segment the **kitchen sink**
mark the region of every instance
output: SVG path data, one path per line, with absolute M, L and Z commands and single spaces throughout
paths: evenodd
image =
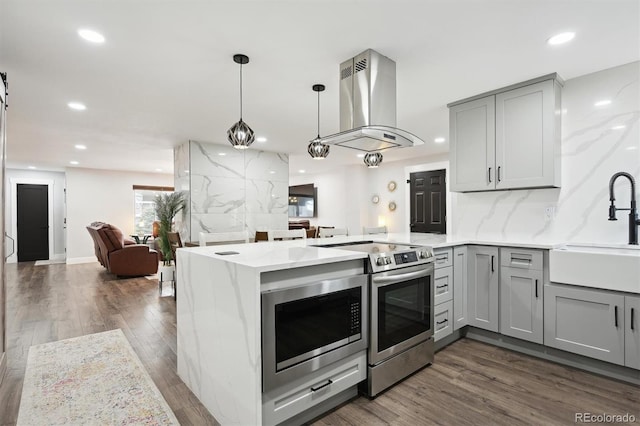
M 570 244 L 550 251 L 549 259 L 550 269 L 550 282 L 569 284 L 634 293 L 640 293 L 640 247 L 629 245 L 603 245 L 581 244 Z

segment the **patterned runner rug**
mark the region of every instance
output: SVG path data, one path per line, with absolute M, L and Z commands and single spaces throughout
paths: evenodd
M 26 426 L 41 425 L 143 425 L 180 425 L 175 416 L 148 374 L 121 330 L 119 329 L 30 347 L 17 424 Z

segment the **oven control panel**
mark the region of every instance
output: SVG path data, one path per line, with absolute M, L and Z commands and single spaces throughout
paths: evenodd
M 380 272 L 400 268 L 407 266 L 429 263 L 433 261 L 433 253 L 431 249 L 425 248 L 417 248 L 409 251 L 405 251 L 382 253 L 370 254 L 370 267 L 372 272 Z
M 411 251 L 411 252 L 402 253 L 398 253 L 394 254 L 395 262 L 397 265 L 409 263 L 418 261 L 417 253 L 415 251 Z

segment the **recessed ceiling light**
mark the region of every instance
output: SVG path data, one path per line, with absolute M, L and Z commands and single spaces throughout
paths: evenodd
M 267 138 L 265 137 L 257 137 L 256 140 L 256 142 L 258 142 L 262 143 L 267 142 Z
M 156 168 L 155 171 L 157 172 L 161 172 L 164 170 L 160 168 Z
M 275 174 L 276 172 L 272 170 L 270 170 L 269 173 L 271 174 Z
M 74 110 L 81 111 L 86 110 L 86 106 L 83 104 L 79 102 L 70 102 L 67 104 L 69 108 Z
M 625 149 L 629 150 L 635 150 L 639 149 L 635 146 L 630 146 Z
M 77 144 L 76 146 L 75 144 L 75 148 L 79 150 L 86 150 L 87 148 L 86 146 L 81 144 Z
M 364 153 L 360 153 L 356 155 L 358 156 L 356 157 L 360 158 L 364 158 L 365 154 Z
M 303 169 L 301 169 L 297 172 L 301 173 L 305 173 L 307 171 Z
M 626 126 L 624 125 L 617 125 L 612 127 L 611 126 L 611 130 L 620 130 L 626 128 Z
M 606 100 L 601 100 L 593 104 L 597 107 L 609 105 L 611 104 L 611 100 L 605 99 Z
M 34 170 L 37 168 L 34 166 L 28 166 L 28 169 Z
M 80 163 L 77 161 L 70 161 L 69 163 L 72 165 L 77 165 Z
M 104 43 L 105 39 L 105 37 L 101 34 L 95 31 L 88 29 L 79 29 L 77 32 L 80 37 L 87 41 L 94 43 L 101 44 L 99 43 Z
M 441 143 L 445 142 L 446 139 L 443 137 L 438 137 L 434 139 L 434 142 L 437 143 Z
M 218 153 L 219 156 L 226 156 L 227 154 L 223 152 Z
M 570 41 L 575 37 L 575 33 L 573 32 L 564 32 L 555 35 L 551 37 L 546 41 L 550 45 L 557 45 L 565 43 Z

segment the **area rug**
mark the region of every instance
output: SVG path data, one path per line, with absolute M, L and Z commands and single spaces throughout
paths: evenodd
M 143 366 L 121 330 L 119 329 L 30 347 L 17 424 L 26 426 L 40 425 L 179 425 L 178 421 Z

